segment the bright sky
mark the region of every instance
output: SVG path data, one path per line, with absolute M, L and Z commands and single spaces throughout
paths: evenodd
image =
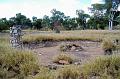
M 65 15 L 73 17 L 76 17 L 76 11 L 77 9 L 81 9 L 85 11 L 86 13 L 90 13 L 88 12 L 88 8 L 91 4 L 96 3 L 101 3 L 101 0 L 0 0 L 0 18 L 5 18 L 3 17 L 9 18 L 15 16 L 16 13 L 21 13 L 26 16 L 30 18 L 33 16 L 35 16 L 39 18 L 41 18 L 45 15 L 51 16 L 51 15 L 50 11 L 54 8 L 56 8 L 56 9 L 65 13 Z

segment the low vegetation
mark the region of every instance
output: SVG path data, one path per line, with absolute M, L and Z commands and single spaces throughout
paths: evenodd
M 44 67 L 42 67 L 38 74 L 31 79 L 55 79 L 55 75 L 54 71 L 52 71 Z M 28 79 L 29 79 L 29 78 L 28 77 Z
M 1 52 L 0 50 L 0 67 L 1 71 L 0 74 L 0 78 L 4 79 L 5 77 L 5 79 L 14 78 L 14 77 L 19 79 L 20 78 L 25 78 L 26 76 L 36 74 L 38 72 L 39 68 L 38 64 L 34 56 L 31 52 L 25 51 L 19 51 L 15 50 L 15 51 L 12 49 L 8 49 L 4 51 L 4 49 L 5 49 L 7 48 L 3 48 Z M 7 51 L 8 50 L 10 51 Z
M 114 55 L 110 55 L 112 56 L 106 56 L 100 57 L 95 60 L 92 61 L 94 62 L 89 62 L 89 63 L 85 65 L 83 69 L 84 69 L 84 73 L 87 73 L 85 74 L 89 77 L 88 78 L 92 77 L 90 78 L 94 77 L 96 79 L 96 78 L 103 79 L 119 79 L 120 77 L 120 56 Z
M 64 54 L 62 53 L 57 56 L 56 55 L 53 59 L 53 62 L 58 63 L 62 60 L 66 61 L 70 64 L 68 65 L 62 65 L 62 68 L 58 68 L 57 70 L 51 70 L 42 66 L 38 65 L 37 57 L 31 51 L 25 50 L 18 50 L 11 48 L 10 44 L 9 43 L 8 36 L 5 35 L 4 37 L 4 35 L 0 37 L 0 79 L 90 79 L 94 78 L 103 79 L 119 79 L 120 77 L 120 57 L 117 53 L 117 55 L 103 56 L 93 60 L 88 61 L 88 63 L 80 65 L 69 65 L 74 62 L 74 57 L 64 53 Z M 115 45 L 113 41 L 117 39 L 120 40 L 120 31 L 111 31 L 113 32 L 105 31 L 99 31 L 93 30 L 95 31 L 86 30 L 88 31 L 63 31 L 59 34 L 49 33 L 51 34 L 42 33 L 40 36 L 39 34 L 33 35 L 35 34 L 28 35 L 24 35 L 23 40 L 24 44 L 25 42 L 29 43 L 37 41 L 37 42 L 42 41 L 58 41 L 77 40 L 85 40 L 98 41 L 102 41 L 102 46 L 104 50 L 108 49 L 112 49 L 112 51 L 114 47 L 117 48 L 113 45 Z M 111 40 L 104 40 L 105 38 L 109 38 Z M 117 46 L 119 49 L 119 44 Z
M 120 56 L 115 55 L 111 55 L 109 56 L 105 56 L 99 57 L 93 60 L 90 61 L 92 62 L 89 62 L 83 65 L 84 66 L 76 65 L 69 65 L 65 66 L 62 68 L 60 68 L 55 71 L 49 70 L 50 69 L 45 70 L 44 69 L 43 67 L 44 72 L 43 70 L 42 73 L 38 74 L 34 77 L 31 79 L 119 79 L 120 77 Z
M 79 31 L 63 31 L 59 34 L 58 34 L 52 32 L 44 33 L 40 33 L 40 32 L 37 34 L 27 34 L 23 36 L 23 43 L 39 42 L 44 41 L 72 41 L 73 39 L 73 41 L 77 40 L 81 40 L 86 41 L 84 40 L 93 41 L 101 41 L 105 38 L 110 38 L 112 40 L 116 39 L 120 39 L 120 35 L 119 37 L 120 33 L 120 31 L 109 31 L 99 30 L 101 31 L 97 30 L 86 30 L 82 31 L 83 30 Z
M 114 53 L 116 50 L 118 54 L 120 49 L 120 47 L 119 49 L 120 45 L 119 42 L 117 42 L 115 41 L 119 39 L 113 40 L 112 40 L 109 38 L 105 38 L 102 42 L 101 44 L 102 48 L 104 51 L 105 55 L 110 55 Z
M 18 50 L 11 48 L 8 44 L 7 39 L 2 37 L 0 39 L 0 44 L 1 42 L 0 47 L 0 79 L 9 79 L 13 78 L 18 79 L 23 79 L 30 75 L 34 75 L 38 73 L 39 67 L 36 57 L 32 52 L 24 50 Z M 6 39 L 6 40 L 2 40 L 5 39 Z
M 63 68 L 58 69 L 57 72 L 57 78 L 55 79 L 83 79 L 85 78 L 81 75 L 81 71 L 79 66 L 71 65 L 70 66 L 66 66 Z
M 112 40 L 109 39 L 111 38 L 107 39 L 104 39 L 102 42 L 102 47 L 104 51 L 105 54 L 109 54 L 109 55 L 113 53 L 113 51 L 116 47 Z

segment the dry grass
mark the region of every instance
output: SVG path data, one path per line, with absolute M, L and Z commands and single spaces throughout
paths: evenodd
M 95 76 L 99 76 L 100 78 L 101 79 L 119 79 L 120 77 L 120 56 L 106 56 L 97 59 L 94 61 L 90 62 L 87 64 L 83 65 L 82 70 L 80 70 L 80 67 L 73 65 L 75 66 L 68 66 L 59 69 L 54 72 L 53 71 L 41 68 L 40 72 L 33 78 L 27 78 L 30 79 L 78 79 L 78 78 L 80 79 L 82 72 L 83 74 L 83 76 L 88 77 Z M 2 66 L 0 65 L 0 76 L 4 77 L 4 79 L 8 79 L 7 78 L 8 73 L 12 73 L 6 70 L 12 67 L 12 68 L 17 69 L 16 66 L 17 68 L 16 64 L 20 65 L 19 66 L 20 75 L 17 76 L 24 75 L 30 75 L 35 73 L 33 72 L 38 70 L 38 66 L 35 62 L 34 55 L 27 51 L 20 51 L 10 48 L 9 43 L 8 36 L 0 36 L 0 64 L 2 63 L 3 63 Z M 100 31 L 94 30 L 87 30 L 83 31 L 63 31 L 59 34 L 57 34 L 50 32 L 41 32 L 37 34 L 28 34 L 24 35 L 23 40 L 24 42 L 28 42 L 41 41 L 56 41 L 73 40 L 84 40 L 99 41 L 103 40 L 105 38 L 110 38 L 111 40 L 118 39 L 120 40 L 120 31 L 108 31 L 98 30 Z M 62 55 L 63 56 L 57 57 L 57 61 L 61 59 L 64 59 L 71 62 L 73 59 L 74 58 L 70 57 Z M 17 79 L 19 78 L 15 78 L 13 79 Z M 28 32 L 31 33 L 31 31 Z M 2 68 L 3 66 L 4 68 L 4 69 Z M 55 77 L 53 76 L 54 74 L 55 76 Z M 21 79 L 23 79 L 22 77 Z
M 81 30 L 77 30 L 75 31 L 62 31 L 60 32 L 62 33 L 58 34 L 51 32 L 40 32 L 36 34 L 28 34 L 24 35 L 23 40 L 24 44 L 26 42 L 27 43 L 32 42 L 47 41 L 61 41 L 76 40 L 85 40 L 96 41 L 100 41 L 104 39 L 105 38 L 109 37 L 109 38 L 114 40 L 115 39 L 120 39 L 120 31 L 114 30 L 115 31 L 100 30 L 83 30 L 85 31 Z
M 71 65 L 67 66 L 63 67 L 65 68 L 61 68 L 57 70 L 57 78 L 55 79 L 84 79 L 81 75 L 81 71 L 79 66 L 74 65 Z
M 97 79 L 119 79 L 120 77 L 120 56 L 118 55 L 112 55 L 110 56 L 105 56 L 99 57 L 94 60 L 90 60 L 93 62 L 88 62 L 88 63 L 84 65 L 83 69 L 85 74 L 89 77 L 94 77 L 92 76 L 97 77 L 95 79 L 98 77 L 100 77 Z
M 114 49 L 115 45 L 112 41 L 113 40 L 111 40 L 107 38 L 108 39 L 104 39 L 102 42 L 102 46 L 103 50 Z
M 62 54 L 64 53 L 60 54 L 59 55 L 54 57 L 53 60 L 54 63 L 59 63 L 60 60 L 63 60 L 68 62 L 69 63 L 73 63 L 74 59 L 74 57 L 69 55 L 70 54 Z
M 56 79 L 54 78 L 55 76 L 54 71 L 52 71 L 44 67 L 39 68 L 41 69 L 37 75 L 32 78 L 33 79 Z M 30 79 L 29 77 L 28 79 Z
M 10 44 L 9 43 L 9 39 L 8 35 L 4 35 L 2 36 L 1 34 L 0 41 L 0 79 L 9 79 L 13 78 L 16 79 L 20 79 L 20 78 L 24 79 L 25 76 L 32 75 L 39 70 L 38 62 L 35 55 L 30 51 L 22 50 L 15 49 L 11 48 Z

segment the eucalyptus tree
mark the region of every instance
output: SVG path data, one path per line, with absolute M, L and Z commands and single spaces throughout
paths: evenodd
M 64 13 L 55 9 L 53 9 L 50 11 L 52 14 L 52 16 L 50 18 L 52 25 L 53 23 L 54 29 L 56 32 L 56 33 L 60 33 L 60 27 L 62 24 L 63 20 L 65 16 Z
M 107 17 L 105 15 L 106 11 L 105 4 L 101 4 L 95 3 L 97 4 L 92 4 L 90 8 L 89 9 L 92 14 L 92 18 L 90 18 L 90 20 L 94 20 L 94 23 L 92 24 L 93 26 L 93 28 L 98 29 L 103 29 L 107 26 L 108 22 Z M 92 22 L 90 21 L 89 21 L 90 23 Z
M 109 30 L 112 30 L 113 29 L 113 25 L 116 24 L 117 21 L 115 21 L 117 17 L 118 16 L 120 16 L 117 14 L 120 14 L 118 11 L 119 3 L 120 5 L 120 0 L 102 0 L 105 2 L 104 7 L 106 11 L 105 16 L 108 17 L 109 25 Z
M 86 19 L 91 17 L 89 16 L 91 15 L 85 14 L 86 13 L 82 10 L 76 10 L 76 14 L 78 15 L 78 19 L 76 19 L 76 20 L 78 24 L 79 27 L 81 24 L 82 28 L 82 29 L 86 29 Z
M 42 25 L 44 27 L 51 28 L 50 21 L 50 20 L 49 16 L 45 15 L 43 16 Z
M 9 28 L 9 23 L 7 19 L 5 18 L 1 18 L 0 21 L 0 32 L 4 30 L 10 29 Z
M 113 23 L 116 17 L 116 16 L 120 16 L 116 14 L 118 14 L 118 9 L 120 2 L 120 0 L 110 0 L 112 6 L 110 7 L 109 16 L 109 30 L 112 30 L 113 28 Z M 105 0 L 106 4 L 109 3 Z M 120 12 L 119 13 L 120 15 Z

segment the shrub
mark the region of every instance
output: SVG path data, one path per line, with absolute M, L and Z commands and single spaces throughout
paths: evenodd
M 67 44 L 61 44 L 60 47 L 60 51 L 67 51 L 68 49 L 69 48 L 65 45 Z
M 120 77 L 120 56 L 112 55 L 110 56 L 106 56 L 100 57 L 96 59 L 92 62 L 90 62 L 86 64 L 85 63 L 83 70 L 84 68 L 84 72 L 87 76 L 87 77 L 91 78 L 92 77 L 99 77 L 101 79 L 119 79 Z
M 84 77 L 80 71 L 80 67 L 75 65 L 69 65 L 71 66 L 66 66 L 63 68 L 61 68 L 56 71 L 57 73 L 57 78 L 55 79 L 84 79 Z
M 107 54 L 112 54 L 113 49 L 115 49 L 115 46 L 113 42 L 109 39 L 104 39 L 102 42 L 102 47 L 106 55 Z
M 59 55 L 54 57 L 53 60 L 54 63 L 59 63 L 61 59 L 62 60 L 68 62 L 69 64 L 73 63 L 74 59 L 75 58 L 71 58 L 73 57 L 67 54 L 59 54 Z

